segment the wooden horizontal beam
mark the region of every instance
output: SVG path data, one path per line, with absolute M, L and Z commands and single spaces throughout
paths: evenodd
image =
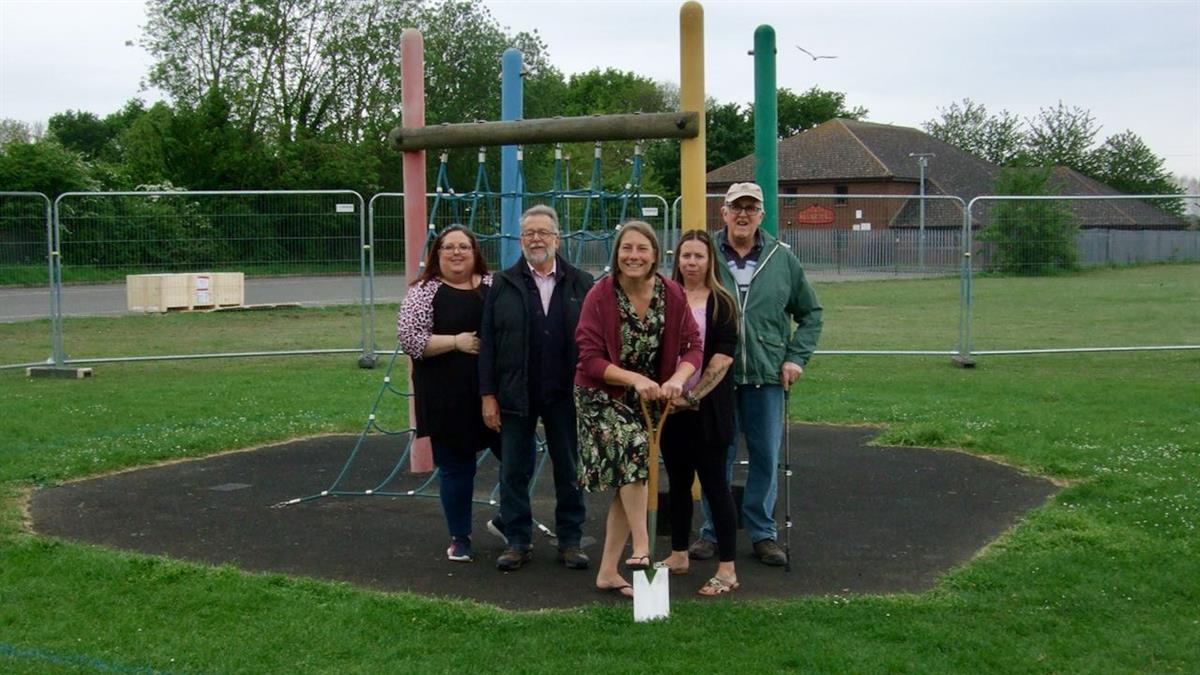
M 449 148 L 577 142 L 671 138 L 695 138 L 699 133 L 699 115 L 695 112 L 673 112 L 669 113 L 640 113 L 507 121 L 492 121 L 413 128 L 398 126 L 389 133 L 389 142 L 399 151 L 437 150 Z

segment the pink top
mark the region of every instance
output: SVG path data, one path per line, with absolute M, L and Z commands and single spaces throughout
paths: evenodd
M 555 274 L 557 261 L 555 259 L 549 273 L 544 275 L 531 265 L 528 266 L 532 277 L 538 290 L 544 313 L 549 315 L 549 308 L 556 282 Z
M 698 344 L 699 348 L 703 350 L 704 344 L 704 339 L 706 328 L 706 308 L 707 302 L 696 305 L 689 305 L 693 317 L 698 327 L 698 333 L 699 337 Z M 683 389 L 685 393 L 690 392 L 698 383 L 702 373 L 702 368 L 697 368 L 684 385 Z

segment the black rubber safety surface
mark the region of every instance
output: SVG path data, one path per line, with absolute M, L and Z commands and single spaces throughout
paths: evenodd
M 124 472 L 43 489 L 34 494 L 29 508 L 37 533 L 129 550 L 215 564 L 229 563 L 250 570 L 346 581 L 369 588 L 475 600 L 511 609 L 570 607 L 597 601 L 620 602 L 592 588 L 610 493 L 589 494 L 584 546 L 593 560 L 593 571 L 568 570 L 555 562 L 556 540 L 535 531 L 533 560 L 519 571 L 501 573 L 492 564 L 504 545 L 483 526 L 497 507 L 477 503 L 474 512 L 474 563 L 452 563 L 445 558 L 448 536 L 437 497 L 327 497 L 275 509 L 272 504 L 325 491 L 341 472 L 356 438 L 338 434 Z M 1050 481 L 965 453 L 917 448 L 869 446 L 875 429 L 792 424 L 791 429 L 792 571 L 759 564 L 740 529 L 737 566 L 741 587 L 731 597 L 738 600 L 818 594 L 917 592 L 930 588 L 942 573 L 964 562 L 1058 490 Z M 385 479 L 403 451 L 395 437 L 369 436 L 339 489 L 365 490 Z M 672 600 L 691 599 L 717 565 L 714 560 L 692 562 L 690 575 L 670 577 Z M 553 475 L 547 467 L 538 477 L 533 502 L 534 516 L 553 529 Z M 496 483 L 497 462 L 489 455 L 479 467 L 476 497 L 487 500 Z M 397 492 L 416 488 L 429 476 L 403 473 L 383 490 Z M 660 559 L 670 546 L 665 513 L 660 516 L 656 550 Z M 781 478 L 778 514 L 782 518 L 784 482 Z M 426 490 L 436 496 L 436 482 Z

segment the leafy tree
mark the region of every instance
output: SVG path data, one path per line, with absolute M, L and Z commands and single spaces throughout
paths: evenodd
M 706 171 L 718 168 L 754 152 L 754 127 L 748 111 L 736 103 L 728 103 L 720 104 L 713 102 L 706 108 Z
M 6 191 L 27 191 L 42 192 L 52 199 L 65 192 L 99 189 L 100 185 L 92 175 L 92 168 L 79 153 L 65 147 L 55 139 L 49 138 L 33 142 L 13 141 L 0 148 L 0 183 Z
M 48 124 L 48 132 L 65 148 L 79 153 L 88 159 L 96 159 L 113 136 L 111 129 L 93 112 L 69 110 L 50 116 Z
M 44 136 L 45 130 L 41 123 L 31 123 L 3 117 L 0 121 L 0 148 L 11 142 L 31 143 L 39 140 Z
M 989 269 L 1000 273 L 1022 275 L 1041 275 L 1074 269 L 1077 263 L 1076 237 L 1078 230 L 1073 213 L 1064 202 L 1055 200 L 1012 200 L 998 202 L 991 210 L 989 223 L 978 235 L 978 240 L 990 243 Z M 1059 193 L 1050 183 L 1051 167 L 1034 168 L 1009 168 L 1001 171 L 993 190 L 998 195 L 1047 196 Z
M 1029 153 L 1029 140 L 1022 128 L 1021 120 L 1006 110 L 994 115 L 989 114 L 985 106 L 965 97 L 960 104 L 956 101 L 946 108 L 938 108 L 941 119 L 925 121 L 921 127 L 932 136 L 992 163 L 1002 166 L 1025 164 Z
M 778 133 L 780 138 L 787 138 L 832 119 L 838 118 L 858 120 L 868 115 L 868 110 L 860 106 L 845 108 L 845 93 L 820 89 L 815 86 L 801 94 L 796 94 L 786 88 L 780 88 L 777 93 L 777 111 Z M 750 128 L 754 129 L 754 113 L 752 105 L 749 111 Z
M 1110 186 L 1128 194 L 1140 195 L 1145 194 L 1181 194 L 1182 190 L 1176 185 L 1171 174 L 1164 167 L 1164 160 L 1154 154 L 1139 136 L 1129 129 L 1121 133 L 1108 137 L 1103 144 L 1092 153 L 1091 165 L 1094 171 L 1093 177 Z M 1178 215 L 1183 215 L 1183 203 L 1178 200 L 1153 200 L 1150 204 Z
M 234 121 L 230 103 L 221 90 L 212 90 L 195 109 L 180 106 L 175 112 L 164 146 L 168 180 L 176 185 L 196 190 L 262 189 L 278 187 L 278 172 L 269 147 L 257 133 Z
M 1055 108 L 1041 108 L 1037 117 L 1027 119 L 1031 162 L 1038 166 L 1067 166 L 1087 175 L 1094 175 L 1092 147 L 1099 129 L 1090 111 L 1076 106 L 1069 108 L 1061 100 Z
M 379 193 L 380 157 L 375 152 L 376 143 L 363 143 L 351 144 L 336 139 L 317 137 L 306 137 L 285 145 L 281 159 L 282 171 L 279 177 L 278 187 L 286 189 L 351 189 L 363 194 Z
M 122 166 L 126 179 L 124 188 L 128 189 L 147 184 L 159 184 L 171 181 L 170 160 L 169 154 L 177 145 L 173 132 L 175 123 L 175 111 L 164 102 L 158 102 L 129 125 L 115 141 L 121 150 Z

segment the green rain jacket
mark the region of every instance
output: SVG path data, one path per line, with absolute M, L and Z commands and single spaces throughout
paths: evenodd
M 797 258 L 786 245 L 759 228 L 762 245 L 756 268 L 746 294 L 742 295 L 721 251 L 721 244 L 727 241 L 725 229 L 718 233 L 719 276 L 723 284 L 738 301 L 740 313 L 739 341 L 732 372 L 735 384 L 780 384 L 781 365 L 787 360 L 804 366 L 813 355 L 822 330 L 822 308 Z

